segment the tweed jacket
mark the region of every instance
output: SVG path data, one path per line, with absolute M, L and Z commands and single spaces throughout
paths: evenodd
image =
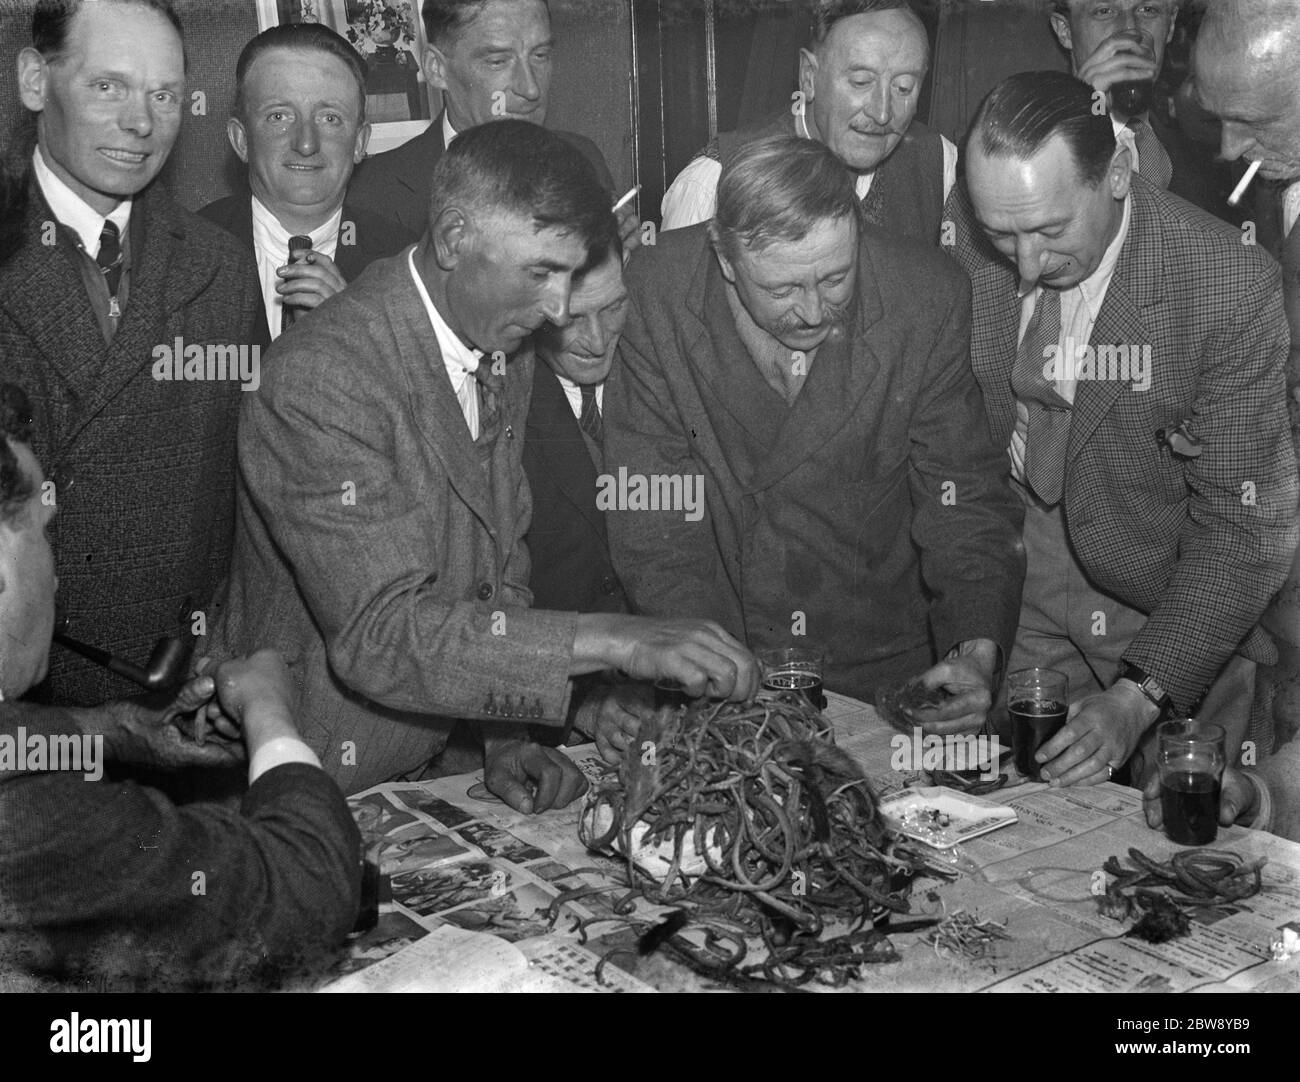
M 367 158 L 355 169 L 349 188 L 348 202 L 390 219 L 417 235 L 422 235 L 427 227 L 431 179 L 434 169 L 444 150 L 443 113 L 440 113 L 425 131 L 398 147 Z M 586 137 L 566 131 L 554 131 L 588 159 L 603 187 L 612 194 L 614 185 L 609 169 L 598 147 Z
M 32 179 L 20 249 L 0 266 L 0 379 L 21 384 L 32 397 L 36 426 L 34 450 L 54 485 L 58 511 L 51 528 L 70 635 L 142 663 L 160 635 L 191 630 L 191 612 L 206 611 L 228 563 L 233 527 L 234 429 L 241 392 L 237 380 L 158 381 L 153 372 L 158 350 L 215 344 L 251 346 L 259 295 L 255 269 L 247 253 L 225 232 L 178 206 L 158 183 L 136 198 L 130 224 L 133 266 L 129 299 L 112 342 L 106 345 L 76 265 L 75 241 L 68 229 L 46 230 L 53 216 Z M 133 685 L 56 646 L 46 690 L 58 702 L 87 705 L 132 693 Z
M 637 612 L 711 617 L 754 647 L 807 643 L 828 651 L 827 687 L 872 700 L 879 685 L 914 676 L 962 639 L 989 638 L 1008 650 L 1014 635 L 1024 568 L 1018 537 L 1024 511 L 1011 489 L 1005 463 L 990 439 L 968 357 L 969 286 L 936 249 L 870 226 L 861 231 L 856 292 L 845 335 L 825 341 L 792 408 L 770 388 L 740 340 L 705 225 L 664 233 L 657 246 L 636 252 L 628 266 L 629 316 L 605 393 L 605 474 L 702 476 L 704 513 L 693 522 L 680 510 L 616 510 L 606 514 L 614 563 Z
M 586 612 L 626 612 L 628 604 L 610 559 L 603 511 L 596 509 L 598 469 L 557 376 L 540 359 L 535 363 L 532 396 L 528 414 L 523 459 L 532 498 L 533 516 L 527 538 L 532 570 L 529 584 L 537 608 Z
M 237 536 L 225 608 L 217 624 L 214 649 L 220 655 L 272 645 L 292 660 L 301 683 L 299 710 L 303 735 L 348 794 L 418 767 L 442 749 L 456 718 L 564 724 L 576 615 L 530 610 L 528 555 L 522 541 L 531 515 L 521 448 L 533 372 L 531 352 L 523 351 L 508 363 L 496 429 L 472 441 L 404 253 L 378 262 L 272 347 L 261 392 L 245 400 L 240 418 Z
M 345 202 L 340 227 L 351 224 L 352 243 L 339 243 L 334 261 L 345 281 L 351 282 L 374 260 L 395 254 L 418 239 L 418 234 L 363 208 Z M 199 214 L 223 228 L 241 241 L 256 256 L 250 194 L 242 193 L 217 200 L 200 209 Z M 267 327 L 265 303 L 259 292 L 260 327 Z M 267 344 L 270 340 L 268 327 Z
M 1124 656 L 1156 678 L 1181 710 L 1191 708 L 1237 648 L 1257 661 L 1272 662 L 1272 646 L 1255 625 L 1289 569 L 1296 544 L 1297 473 L 1286 409 L 1285 370 L 1289 341 L 1277 263 L 1259 247 L 1243 244 L 1240 232 L 1135 175 L 1129 231 L 1088 344 L 1151 347 L 1150 387 L 1144 392 L 1127 380 L 1080 379 L 1072 412 L 1063 502 L 1069 539 L 1084 569 L 1099 587 L 1150 616 Z M 998 447 L 1008 447 L 1016 416 L 1010 377 L 1016 359 L 1020 311 L 1016 271 L 985 241 L 963 188 L 950 199 L 949 216 L 956 226 L 954 253 L 973 282 L 972 363 L 984 392 L 990 428 Z M 1184 424 L 1200 454 L 1181 456 L 1160 435 Z

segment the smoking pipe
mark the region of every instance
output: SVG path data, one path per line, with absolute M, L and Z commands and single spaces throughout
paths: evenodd
M 171 688 L 182 682 L 188 659 L 186 645 L 179 636 L 164 636 L 156 642 L 146 666 L 142 667 L 99 648 L 71 638 L 64 633 L 69 619 L 59 611 L 56 615 L 56 629 L 52 641 L 151 691 Z

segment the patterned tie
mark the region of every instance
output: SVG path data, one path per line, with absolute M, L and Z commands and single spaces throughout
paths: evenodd
M 104 276 L 110 298 L 116 298 L 120 284 L 123 260 L 123 255 L 120 240 L 120 232 L 116 224 L 110 220 L 106 219 L 100 235 L 100 243 L 96 261 Z
M 1162 189 L 1167 189 L 1172 177 L 1172 165 L 1168 155 L 1149 122 L 1132 119 L 1126 125 L 1133 132 L 1139 159 L 1139 174 Z
M 603 447 L 603 420 L 597 400 L 595 385 L 584 384 L 580 386 L 582 404 L 579 420 L 579 428 L 599 447 Z
M 1060 296 L 1059 291 L 1043 287 L 1020 347 L 1012 377 L 1012 386 L 1017 398 L 1027 406 L 1029 418 L 1026 440 L 1025 479 L 1036 495 L 1046 504 L 1053 505 L 1061 500 L 1071 419 L 1070 405 L 1055 391 L 1054 381 L 1047 379 L 1043 372 L 1049 347 L 1058 345 L 1061 331 Z
M 473 374 L 479 387 L 480 417 L 480 435 L 488 433 L 494 426 L 498 419 L 499 409 L 499 398 L 504 390 L 505 374 L 492 371 L 495 363 L 489 356 L 482 356 Z

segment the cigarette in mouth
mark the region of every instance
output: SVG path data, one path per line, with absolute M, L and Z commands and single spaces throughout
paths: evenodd
M 1254 178 L 1261 166 L 1263 160 L 1256 160 L 1251 162 L 1247 170 L 1227 200 L 1229 205 L 1235 207 L 1239 204 L 1247 188 Z
M 641 188 L 641 184 L 637 184 L 620 198 L 613 204 L 612 211 L 616 212 L 638 194 Z

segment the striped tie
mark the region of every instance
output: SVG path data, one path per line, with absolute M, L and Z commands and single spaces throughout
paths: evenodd
M 110 298 L 116 298 L 120 284 L 123 260 L 123 255 L 120 240 L 120 232 L 116 224 L 110 220 L 106 219 L 100 235 L 100 243 L 96 261 L 103 274 Z
M 1012 377 L 1012 386 L 1017 398 L 1027 406 L 1029 419 L 1026 441 L 1025 481 L 1044 504 L 1053 505 L 1060 501 L 1063 490 L 1066 455 L 1072 414 L 1069 405 L 1055 390 L 1054 381 L 1047 379 L 1043 371 L 1049 348 L 1058 345 L 1061 331 L 1060 296 L 1059 291 L 1043 287 L 1019 349 Z
M 579 428 L 599 447 L 603 446 L 603 421 L 596 396 L 596 386 L 583 383 L 580 387 L 582 405 L 579 421 Z

